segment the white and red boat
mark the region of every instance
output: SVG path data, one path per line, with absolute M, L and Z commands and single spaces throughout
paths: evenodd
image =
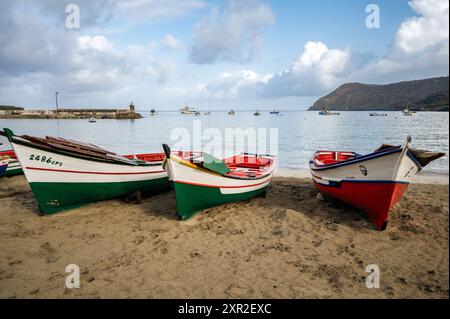
M 354 152 L 320 150 L 315 153 L 309 164 L 313 180 L 317 189 L 339 200 L 362 210 L 378 230 L 385 230 L 389 219 L 389 211 L 400 199 L 406 190 L 412 177 L 430 162 L 444 155 L 443 153 L 414 149 L 410 147 L 410 137 L 403 146 L 383 145 L 372 153 L 365 155 L 360 155 Z
M 272 177 L 277 167 L 277 157 L 268 155 L 244 154 L 236 155 L 223 160 L 218 159 L 211 155 L 203 152 L 171 152 L 169 147 L 164 143 L 163 147 L 166 155 L 166 159 L 163 164 L 163 168 L 167 171 L 169 178 L 173 183 L 176 195 L 178 215 L 181 219 L 188 219 L 200 210 L 227 203 L 245 200 L 265 193 L 271 183 Z

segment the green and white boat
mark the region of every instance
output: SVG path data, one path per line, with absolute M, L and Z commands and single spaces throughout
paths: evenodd
M 248 199 L 260 195 L 264 195 L 271 182 L 277 166 L 277 157 L 268 155 L 244 154 L 233 156 L 224 160 L 220 160 L 209 154 L 202 152 L 171 152 L 169 146 L 163 145 L 166 156 L 163 166 L 173 184 L 176 194 L 178 216 L 182 219 L 188 219 L 200 210 L 219 205 Z
M 5 151 L 0 151 L 0 159 L 8 160 L 8 165 L 6 171 L 2 174 L 0 174 L 0 176 L 6 176 L 6 177 L 18 175 L 23 174 L 23 171 L 19 162 L 13 150 L 9 150 Z
M 169 187 L 168 176 L 161 166 L 165 157 L 163 153 L 131 155 L 122 156 L 108 151 L 94 145 L 60 138 L 49 137 L 41 138 L 24 135 L 16 137 L 10 129 L 5 129 L 1 133 L 6 136 L 11 143 L 34 195 L 43 214 L 50 214 L 84 205 L 93 202 L 119 197 L 124 197 L 137 192 L 151 192 Z

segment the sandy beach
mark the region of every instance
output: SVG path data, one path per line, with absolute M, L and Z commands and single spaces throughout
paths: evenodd
M 391 211 L 391 220 L 385 232 L 376 231 L 357 210 L 318 195 L 309 178 L 277 177 L 267 196 L 209 209 L 188 221 L 179 221 L 176 217 L 175 195 L 172 191 L 145 198 L 142 204 L 126 203 L 120 199 L 101 202 L 51 216 L 41 216 L 24 175 L 0 180 L 0 298 L 292 298 L 448 298 L 449 278 L 448 184 L 412 184 L 403 198 Z M 81 271 L 81 286 L 78 290 L 65 288 L 66 269 L 67 264 L 78 264 Z M 370 264 L 376 264 L 380 267 L 381 283 L 380 289 L 368 289 L 365 284 L 365 267 Z

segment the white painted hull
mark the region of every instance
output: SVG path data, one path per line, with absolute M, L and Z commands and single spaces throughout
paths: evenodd
M 141 181 L 151 179 L 158 179 L 168 177 L 160 164 L 153 166 L 135 166 L 100 162 L 69 156 L 43 150 L 12 142 L 13 147 L 17 157 L 29 183 L 39 182 L 62 183 L 103 183 L 120 182 Z M 35 160 L 38 155 L 40 160 Z
M 408 155 L 407 149 L 403 148 L 399 152 L 358 162 L 349 165 L 345 165 L 334 168 L 323 170 L 315 170 L 311 168 L 311 173 L 314 180 L 319 183 L 327 183 L 330 181 L 338 182 L 343 181 L 384 181 L 409 182 L 414 175 L 422 168 Z

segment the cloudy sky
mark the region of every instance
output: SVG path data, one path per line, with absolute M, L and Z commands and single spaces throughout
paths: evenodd
M 185 104 L 207 109 L 248 108 L 288 108 L 305 109 L 316 99 L 346 82 L 385 83 L 449 75 L 449 0 L 348 0 L 344 1 L 326 0 L 317 1 L 311 0 L 292 1 L 284 0 L 228 0 L 216 1 L 198 0 L 38 0 L 1 0 L 0 8 L 0 104 L 16 105 L 28 108 L 52 108 L 54 104 L 54 92 L 59 91 L 60 103 L 66 107 L 120 107 L 128 105 L 132 99 L 139 108 L 175 109 Z M 366 6 L 372 3 L 378 5 L 380 12 L 380 28 L 366 28 Z M 80 28 L 68 28 L 66 21 L 72 11 L 65 12 L 68 4 L 76 4 L 80 11 Z

